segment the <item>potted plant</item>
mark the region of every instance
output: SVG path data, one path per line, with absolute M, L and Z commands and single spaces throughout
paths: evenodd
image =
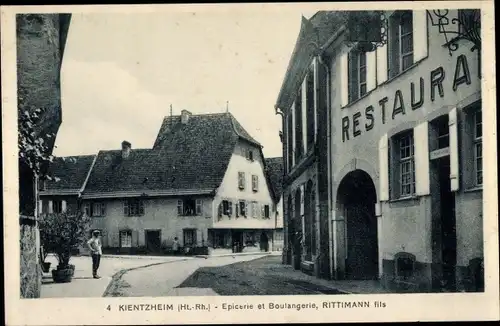
M 66 212 L 47 214 L 42 215 L 40 219 L 40 230 L 41 242 L 45 250 L 48 252 L 54 253 L 58 261 L 57 268 L 52 270 L 52 275 L 54 282 L 59 283 L 71 282 L 74 272 L 75 266 L 69 263 L 73 250 L 83 244 L 90 229 L 91 218 L 79 210 L 74 213 L 66 210 Z

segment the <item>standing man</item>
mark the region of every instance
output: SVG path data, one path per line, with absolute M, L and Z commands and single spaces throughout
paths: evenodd
M 88 247 L 90 250 L 91 255 L 92 259 L 92 264 L 93 278 L 97 279 L 101 277 L 97 274 L 98 267 L 99 269 L 100 260 L 102 253 L 102 249 L 100 237 L 100 232 L 96 230 L 92 232 L 92 237 L 87 243 Z

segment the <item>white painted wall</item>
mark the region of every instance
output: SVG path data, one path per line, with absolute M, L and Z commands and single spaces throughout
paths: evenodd
M 213 211 L 214 221 L 214 228 L 246 228 L 273 229 L 275 225 L 273 202 L 266 180 L 264 172 L 263 159 L 258 148 L 240 141 L 235 147 L 234 151 L 229 163 L 226 173 L 214 199 Z M 236 218 L 234 212 L 235 208 L 234 203 L 238 200 L 255 201 L 262 205 L 269 205 L 270 209 L 270 219 L 265 219 L 261 217 L 261 213 L 259 210 L 257 218 L 252 217 L 250 209 L 247 217 L 240 216 Z M 233 213 L 231 217 L 225 216 L 219 221 L 218 218 L 218 207 L 222 200 L 228 200 L 233 202 Z M 238 172 L 245 172 L 245 189 L 241 190 L 238 185 Z M 258 175 L 258 191 L 255 193 L 252 189 L 252 175 Z M 244 150 L 252 149 L 254 160 L 252 161 L 246 159 Z

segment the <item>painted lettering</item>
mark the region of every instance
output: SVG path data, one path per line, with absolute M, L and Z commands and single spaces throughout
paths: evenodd
M 440 67 L 436 69 L 432 71 L 431 71 L 430 75 L 431 83 L 431 101 L 435 101 L 435 88 L 437 85 L 439 93 L 440 97 L 444 97 L 444 92 L 442 83 L 445 77 L 445 73 L 443 68 L 441 67 Z
M 385 105 L 388 101 L 388 97 L 385 97 L 380 100 L 379 99 L 379 104 L 381 108 L 382 114 L 382 123 L 385 124 L 386 118 L 386 109 Z
M 374 110 L 373 106 L 369 105 L 365 110 L 365 118 L 369 121 L 369 125 L 368 123 L 365 123 L 365 130 L 368 131 L 374 128 L 374 118 L 373 114 Z
M 359 125 L 359 119 L 361 116 L 361 112 L 356 112 L 353 116 L 353 136 L 356 137 L 360 135 L 361 135 L 361 131 L 358 129 Z
M 393 121 L 395 117 L 398 114 L 405 114 L 405 109 L 404 102 L 401 90 L 397 90 L 395 94 L 393 109 L 392 116 Z
M 342 118 L 342 137 L 344 143 L 347 140 L 349 140 L 349 118 L 350 117 L 346 116 Z
M 462 54 L 462 55 L 458 56 L 457 60 L 453 84 L 453 90 L 456 91 L 459 85 L 465 83 L 468 85 L 472 84 L 471 83 L 471 78 L 467 60 L 466 56 Z
M 418 109 L 423 106 L 424 102 L 424 80 L 421 76 L 419 82 L 420 87 L 419 94 L 419 99 L 417 103 L 416 101 L 415 90 L 415 86 L 413 82 L 411 84 L 411 104 L 412 110 L 414 110 Z

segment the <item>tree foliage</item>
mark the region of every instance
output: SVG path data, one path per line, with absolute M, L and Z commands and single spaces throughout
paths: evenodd
M 91 223 L 91 218 L 78 209 L 76 213 L 69 211 L 60 213 L 42 214 L 39 221 L 41 242 L 45 251 L 50 252 L 55 254 L 59 263 L 59 267 L 64 267 L 68 266 L 72 251 L 83 245 L 87 236 L 90 231 Z

